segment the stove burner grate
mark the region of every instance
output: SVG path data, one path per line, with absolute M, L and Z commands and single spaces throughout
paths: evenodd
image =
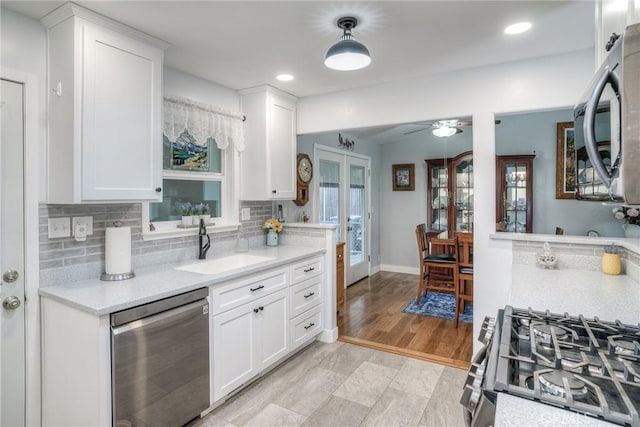
M 540 385 L 541 392 L 562 398 L 566 398 L 568 394 L 575 400 L 586 398 L 588 394 L 588 390 L 584 382 L 577 378 L 572 374 L 568 372 L 552 370 L 544 373 L 540 373 L 538 377 Z

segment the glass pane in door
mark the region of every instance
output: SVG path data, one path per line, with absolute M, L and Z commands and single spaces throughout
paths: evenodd
M 365 261 L 365 220 L 365 168 L 361 166 L 350 165 L 349 213 L 349 224 L 348 228 L 349 234 L 349 265 L 351 266 Z
M 340 224 L 340 164 L 338 163 L 325 160 L 320 160 L 319 165 L 319 170 L 320 174 L 319 181 L 319 201 L 317 209 L 319 210 L 319 222 L 325 224 Z M 337 241 L 341 241 L 340 228 L 337 228 Z

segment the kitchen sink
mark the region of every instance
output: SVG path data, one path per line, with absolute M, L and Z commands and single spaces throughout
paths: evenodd
M 192 264 L 179 267 L 175 269 L 196 273 L 210 275 L 220 273 L 234 269 L 241 268 L 268 261 L 273 260 L 273 258 L 247 254 L 237 254 L 220 258 L 199 261 Z

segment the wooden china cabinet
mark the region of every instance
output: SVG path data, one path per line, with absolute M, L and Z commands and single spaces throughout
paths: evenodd
M 427 223 L 428 232 L 440 232 L 444 231 L 455 232 L 473 232 L 473 162 L 472 151 L 466 151 L 452 158 L 429 159 L 425 160 L 427 167 L 427 186 L 428 190 Z
M 506 155 L 504 156 L 496 156 L 496 217 L 497 231 L 524 233 L 533 233 L 533 161 L 536 155 Z

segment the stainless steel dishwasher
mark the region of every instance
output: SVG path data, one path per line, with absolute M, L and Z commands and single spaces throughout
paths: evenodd
M 181 426 L 198 416 L 210 406 L 209 369 L 209 306 L 207 301 L 208 289 L 203 288 L 197 290 L 111 314 L 112 389 L 113 425 L 118 427 L 151 426 Z

